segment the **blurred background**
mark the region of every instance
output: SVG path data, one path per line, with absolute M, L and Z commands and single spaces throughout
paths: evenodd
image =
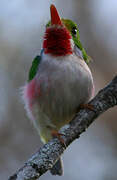
M 113 0 L 109 1 L 105 0 L 55 0 L 10 0 L 1 0 L 0 3 L 0 179 L 5 180 L 20 167 L 21 167 L 28 158 L 35 152 L 36 152 L 41 145 L 40 139 L 27 117 L 19 94 L 19 88 L 25 84 L 28 76 L 28 71 L 31 65 L 32 60 L 40 51 L 43 38 L 43 34 L 45 30 L 45 25 L 50 16 L 49 11 L 49 7 L 51 3 L 55 4 L 61 16 L 61 17 L 73 19 L 79 25 L 81 40 L 89 55 L 92 57 L 93 61 L 90 65 L 94 78 L 96 93 L 97 93 L 99 89 L 104 87 L 117 73 L 117 1 Z M 87 129 L 87 131 L 66 150 L 63 156 L 64 164 L 64 177 L 52 177 L 49 172 L 44 175 L 39 179 L 44 180 L 57 180 L 61 179 L 76 180 L 117 180 L 117 106 L 102 115 Z

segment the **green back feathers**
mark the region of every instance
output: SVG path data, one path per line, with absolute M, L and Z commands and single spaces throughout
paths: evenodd
M 32 80 L 36 74 L 38 69 L 38 65 L 39 65 L 41 60 L 41 56 L 36 56 L 33 61 L 32 64 L 32 65 L 29 71 L 28 82 Z
M 89 63 L 90 59 L 90 58 L 87 54 L 80 41 L 79 28 L 78 30 L 77 24 L 72 21 L 73 20 L 66 19 L 62 19 L 63 24 L 64 24 L 71 34 L 72 36 L 72 38 L 75 44 L 82 52 L 83 58 L 87 64 Z M 51 24 L 51 22 L 49 21 L 46 26 L 47 27 L 49 27 Z

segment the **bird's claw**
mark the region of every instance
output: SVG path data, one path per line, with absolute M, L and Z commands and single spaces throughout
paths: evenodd
M 79 108 L 80 109 L 84 109 L 85 108 L 90 110 L 94 112 L 95 112 L 95 109 L 93 105 L 91 104 L 81 104 Z
M 64 139 L 60 136 L 66 136 L 64 134 L 57 132 L 59 131 L 53 130 L 51 133 L 52 137 L 54 138 L 54 137 L 58 138 L 62 145 L 66 148 L 66 145 Z

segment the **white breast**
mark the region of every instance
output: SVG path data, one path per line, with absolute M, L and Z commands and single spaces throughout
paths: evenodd
M 41 111 L 42 112 L 47 116 L 55 126 L 57 121 L 57 126 L 61 126 L 70 120 L 74 115 L 79 105 L 88 101 L 91 96 L 93 87 L 93 81 L 91 73 L 87 65 L 84 61 L 74 54 L 64 57 L 52 58 L 54 57 L 50 56 L 43 54 L 41 63 L 36 77 L 37 85 L 37 95 L 38 93 L 38 87 L 40 87 L 41 95 L 37 100 L 36 103 Z

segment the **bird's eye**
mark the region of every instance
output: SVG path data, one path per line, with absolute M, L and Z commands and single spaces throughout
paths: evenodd
M 78 28 L 74 27 L 72 29 L 72 34 L 76 36 L 77 34 L 77 29 Z

